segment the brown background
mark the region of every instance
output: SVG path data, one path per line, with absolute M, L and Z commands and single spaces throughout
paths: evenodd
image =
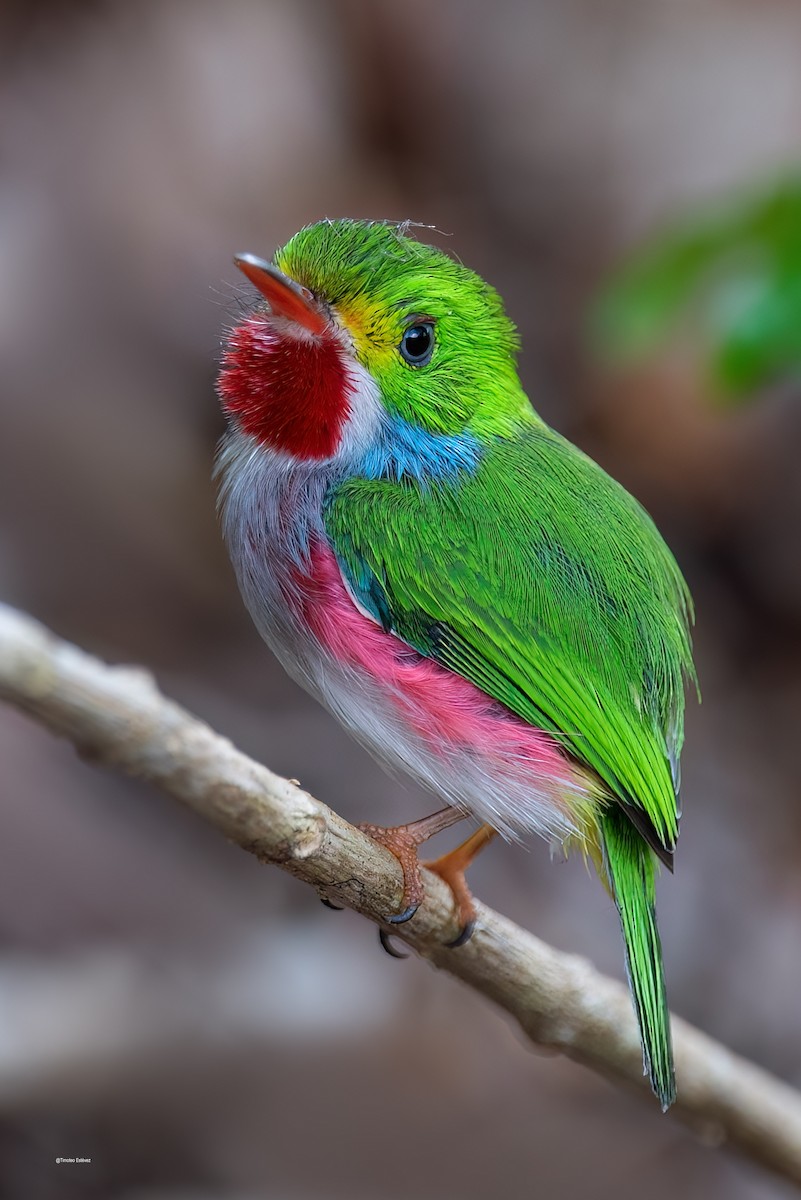
M 779 0 L 499 0 L 126 2 L 7 2 L 0 12 L 0 588 L 4 597 L 107 658 L 149 665 L 165 688 L 276 770 L 291 775 L 353 820 L 395 821 L 423 813 L 432 802 L 383 773 L 281 674 L 243 612 L 218 533 L 209 470 L 222 424 L 212 392 L 221 329 L 236 310 L 235 250 L 269 254 L 303 223 L 324 216 L 414 217 L 449 234 L 438 240 L 497 285 L 524 337 L 523 379 L 541 414 L 601 461 L 647 504 L 675 549 L 696 597 L 703 708 L 690 707 L 684 770 L 684 815 L 676 875 L 661 882 L 661 918 L 671 1001 L 678 1012 L 789 1080 L 801 1083 L 801 821 L 798 758 L 801 693 L 800 410 L 796 386 L 727 414 L 708 403 L 688 345 L 614 378 L 587 351 L 588 305 L 629 246 L 700 200 L 727 194 L 796 160 L 801 148 L 801 6 Z M 766 1200 L 789 1194 L 776 1180 L 702 1145 L 650 1106 L 565 1061 L 530 1053 L 500 1014 L 418 962 L 391 962 L 356 917 L 327 913 L 306 889 L 248 858 L 161 796 L 91 768 L 16 713 L 0 711 L 0 1191 L 10 1197 L 170 1200 L 427 1200 L 436 1197 L 717 1197 Z M 555 944 L 623 974 L 614 912 L 579 860 L 555 865 L 540 846 L 492 849 L 473 872 L 478 894 Z M 55 1164 L 55 1156 L 92 1156 L 91 1166 Z

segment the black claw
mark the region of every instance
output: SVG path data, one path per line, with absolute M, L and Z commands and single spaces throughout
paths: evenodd
M 395 949 L 390 940 L 391 934 L 387 931 L 383 929 L 379 929 L 379 940 L 382 947 L 387 954 L 392 957 L 398 959 L 405 959 L 409 957 L 408 953 L 401 952 Z
M 473 936 L 475 929 L 475 921 L 471 920 L 466 923 L 455 939 L 445 944 L 447 948 L 459 948 L 468 942 Z
M 387 918 L 387 923 L 395 925 L 405 923 L 411 919 L 415 914 L 420 906 L 419 902 L 411 905 L 401 913 L 391 916 Z
M 322 904 L 332 911 L 344 911 L 343 906 L 338 906 L 334 904 L 325 896 L 319 896 L 320 900 Z

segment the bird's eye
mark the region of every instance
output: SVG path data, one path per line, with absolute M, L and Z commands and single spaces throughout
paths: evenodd
M 429 362 L 432 356 L 434 345 L 434 327 L 432 322 L 421 322 L 411 326 L 405 331 L 400 344 L 400 353 L 407 363 L 413 366 L 424 366 Z

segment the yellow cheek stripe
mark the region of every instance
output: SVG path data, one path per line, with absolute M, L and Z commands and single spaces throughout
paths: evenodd
M 381 309 L 360 297 L 337 307 L 337 313 L 342 323 L 353 339 L 358 357 L 367 368 L 383 363 L 392 357 L 400 336 L 394 324 Z

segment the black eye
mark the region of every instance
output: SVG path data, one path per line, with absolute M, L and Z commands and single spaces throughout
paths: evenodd
M 434 327 L 432 322 L 423 322 L 411 326 L 406 330 L 400 344 L 400 352 L 402 356 L 411 366 L 424 366 L 430 361 L 434 346 Z

